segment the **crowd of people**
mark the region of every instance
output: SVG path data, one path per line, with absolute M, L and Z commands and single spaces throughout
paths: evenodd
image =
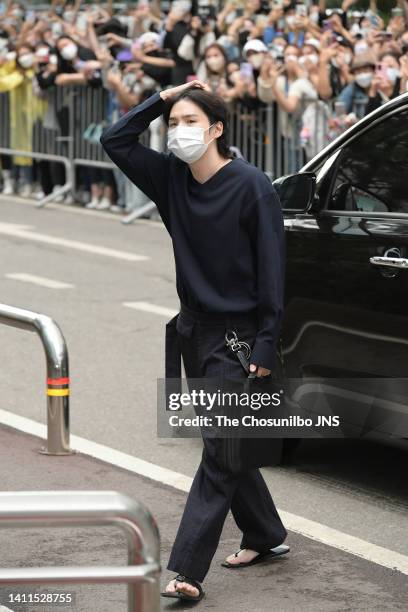
M 56 89 L 72 85 L 105 89 L 109 98 L 109 112 L 106 120 L 111 122 L 156 91 L 197 78 L 207 83 L 213 92 L 221 96 L 232 110 L 237 103 L 249 111 L 260 111 L 269 105 L 275 105 L 278 119 L 272 126 L 290 152 L 288 170 L 295 171 L 307 159 L 348 126 L 390 99 L 408 90 L 408 1 L 402 0 L 386 14 L 380 13 L 374 0 L 363 10 L 356 10 L 355 0 L 343 0 L 341 6 L 327 9 L 326 0 L 298 2 L 291 0 L 177 0 L 166 2 L 142 0 L 129 8 L 55 0 L 48 10 L 37 10 L 18 1 L 10 0 L 0 15 L 0 105 L 4 104 L 4 93 L 9 96 L 10 147 L 19 150 L 29 150 L 34 122 L 39 118 L 46 124 L 47 105 Z M 17 194 L 41 198 L 59 188 L 65 182 L 64 167 L 59 163 L 22 156 L 1 155 L 2 194 Z M 89 208 L 125 211 L 130 205 L 124 177 L 111 170 L 94 167 L 82 169 L 80 180 L 87 200 L 82 203 Z M 56 124 L 48 127 L 67 134 L 67 116 L 59 112 Z M 316 129 L 318 115 L 325 118 L 325 129 Z

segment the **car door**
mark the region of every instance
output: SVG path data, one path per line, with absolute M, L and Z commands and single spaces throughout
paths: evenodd
M 320 199 L 318 212 L 296 215 L 287 220 L 287 262 L 285 315 L 282 330 L 283 348 L 289 377 L 322 377 L 328 390 L 324 400 L 335 415 L 341 410 L 348 422 L 358 423 L 367 431 L 407 436 L 407 383 L 396 379 L 408 378 L 408 265 L 408 174 L 408 104 L 390 112 L 356 134 L 320 166 L 317 189 Z

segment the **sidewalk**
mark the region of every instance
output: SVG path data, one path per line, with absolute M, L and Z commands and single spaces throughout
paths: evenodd
M 240 534 L 230 513 L 226 521 L 219 547 L 203 586 L 208 594 L 195 609 L 228 612 L 294 612 L 301 608 L 303 612 L 326 612 L 405 611 L 408 594 L 406 576 L 290 532 L 287 542 L 292 548 L 287 557 L 271 563 L 233 571 L 219 566 L 220 561 L 239 548 Z M 5 427 L 0 427 L 1 490 L 117 490 L 138 499 L 149 508 L 158 523 L 161 535 L 162 588 L 173 575 L 165 569 L 171 547 L 185 503 L 186 494 L 180 491 L 80 454 L 67 457 L 53 457 L 37 454 L 44 441 Z M 1 567 L 53 565 L 91 565 L 126 564 L 126 542 L 118 528 L 86 528 L 1 530 Z M 9 594 L 58 592 L 73 593 L 74 604 L 60 604 L 59 608 L 71 612 L 126 612 L 126 587 L 122 585 L 49 585 L 39 588 L 33 584 L 22 587 L 0 588 L 0 605 L 17 612 L 46 612 L 58 608 L 53 604 L 10 604 Z M 192 609 L 191 605 L 181 605 L 162 599 L 163 610 Z

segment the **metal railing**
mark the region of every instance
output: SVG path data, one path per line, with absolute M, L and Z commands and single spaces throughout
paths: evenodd
M 59 191 L 50 194 L 37 204 L 39 208 L 59 195 L 68 191 L 75 192 L 79 167 L 98 168 L 103 170 L 116 168 L 99 143 L 99 136 L 111 113 L 108 90 L 102 87 L 69 86 L 52 88 L 43 94 L 48 105 L 42 116 L 34 122 L 31 137 L 24 147 L 16 148 L 15 137 L 10 132 L 10 113 L 17 112 L 10 107 L 7 93 L 0 94 L 0 154 L 25 156 L 65 164 L 65 182 Z M 286 113 L 276 103 L 262 104 L 255 110 L 249 110 L 243 101 L 236 101 L 229 107 L 230 131 L 230 143 L 239 149 L 245 159 L 262 170 L 273 180 L 280 176 L 296 172 L 312 157 L 326 146 L 342 127 L 330 125 L 334 115 L 330 105 L 319 100 L 304 100 L 296 113 Z M 157 150 L 166 151 L 166 126 L 162 120 L 141 134 L 141 142 Z M 367 99 L 355 103 L 354 111 L 359 118 L 363 115 Z M 150 203 L 144 206 L 143 212 L 152 208 Z M 92 126 L 96 126 L 94 134 Z
M 160 608 L 159 580 L 161 571 L 160 560 L 160 538 L 157 525 L 151 514 L 143 505 L 127 496 L 114 491 L 31 491 L 0 493 L 0 527 L 18 528 L 25 527 L 118 526 L 127 537 L 128 555 L 128 567 L 111 566 L 47 567 L 13 568 L 0 569 L 0 583 L 7 586 L 28 583 L 35 584 L 100 583 L 126 583 L 128 587 L 128 612 L 159 612 Z
M 3 304 L 0 304 L 0 323 L 9 326 L 37 333 L 41 340 L 45 352 L 47 372 L 47 447 L 40 449 L 40 453 L 56 455 L 65 455 L 73 453 L 69 445 L 69 406 L 70 384 L 67 346 L 63 335 L 60 329 L 53 319 L 45 315 Z

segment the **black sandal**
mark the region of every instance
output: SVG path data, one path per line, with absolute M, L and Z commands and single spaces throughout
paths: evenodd
M 176 582 L 185 582 L 189 584 L 198 589 L 199 593 L 196 597 L 189 594 L 178 591 L 179 592 L 160 592 L 163 597 L 177 598 L 178 599 L 193 601 L 200 601 L 204 597 L 205 593 L 202 588 L 200 583 L 193 579 L 191 579 L 183 575 L 179 574 L 175 577 Z
M 223 566 L 232 569 L 240 568 L 249 566 L 254 565 L 259 562 L 269 560 L 283 555 L 289 552 L 290 550 L 289 546 L 282 544 L 278 546 L 267 550 L 267 551 L 260 553 L 249 562 L 231 563 L 227 561 L 220 564 Z M 237 558 L 239 552 L 244 549 L 240 548 L 239 550 L 234 553 Z

